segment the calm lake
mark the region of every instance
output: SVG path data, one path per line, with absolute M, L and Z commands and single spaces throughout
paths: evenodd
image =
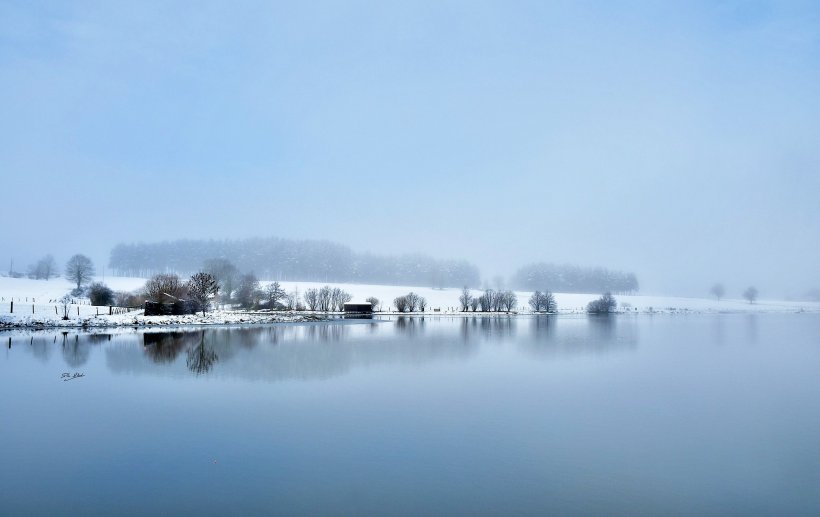
M 820 314 L 724 314 L 462 318 L 412 318 L 167 331 L 59 332 L 0 332 L 0 515 L 147 515 L 151 514 L 262 515 L 539 515 L 550 514 L 665 515 L 820 515 Z

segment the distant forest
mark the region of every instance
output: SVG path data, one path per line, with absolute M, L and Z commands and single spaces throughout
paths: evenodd
M 609 292 L 621 294 L 638 292 L 639 286 L 635 274 L 609 270 L 601 267 L 592 268 L 569 265 L 560 265 L 544 263 L 534 263 L 522 267 L 513 275 L 512 284 L 515 289 L 531 291 L 545 289 L 554 292 L 583 293 L 596 293 Z
M 241 271 L 255 273 L 259 278 L 269 280 L 291 280 L 441 287 L 477 287 L 480 282 L 480 272 L 476 266 L 464 260 L 438 260 L 427 256 L 414 254 L 392 256 L 357 253 L 343 245 L 326 241 L 273 238 L 253 238 L 237 240 L 181 240 L 157 243 L 118 244 L 111 252 L 110 265 L 116 275 L 147 277 L 157 273 L 171 272 L 188 275 L 200 270 L 207 259 L 221 258 L 229 260 Z

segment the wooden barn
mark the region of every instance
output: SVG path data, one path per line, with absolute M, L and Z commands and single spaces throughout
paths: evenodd
M 344 304 L 344 312 L 345 316 L 349 315 L 354 316 L 371 316 L 373 313 L 373 309 L 371 303 L 351 303 L 349 302 Z

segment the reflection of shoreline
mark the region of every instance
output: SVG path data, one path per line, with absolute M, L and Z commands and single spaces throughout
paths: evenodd
M 534 318 L 531 324 L 530 339 L 518 341 L 519 348 L 524 352 L 535 357 L 547 358 L 605 354 L 637 348 L 639 340 L 638 333 L 638 321 L 634 318 L 618 318 L 611 315 L 589 315 L 582 319 L 560 321 L 551 316 L 542 316 Z

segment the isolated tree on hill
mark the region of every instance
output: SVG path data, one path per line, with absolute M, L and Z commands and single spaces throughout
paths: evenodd
M 725 289 L 722 283 L 716 283 L 710 288 L 710 293 L 716 297 L 718 301 L 719 300 L 725 295 Z
M 186 296 L 186 287 L 184 282 L 175 274 L 158 274 L 150 278 L 146 283 L 143 289 L 147 299 L 153 302 L 160 303 L 172 303 Z
M 265 294 L 268 301 L 268 309 L 274 309 L 279 300 L 286 298 L 287 295 L 278 282 L 274 282 L 269 284 L 265 288 Z
M 190 277 L 187 286 L 188 296 L 199 304 L 204 317 L 210 305 L 211 298 L 216 296 L 219 290 L 219 286 L 216 280 L 211 274 L 204 272 L 199 272 Z
M 749 301 L 750 304 L 754 303 L 757 298 L 758 294 L 758 290 L 754 286 L 750 286 L 745 290 L 743 294 L 743 298 Z
M 473 301 L 473 297 L 471 294 L 469 289 L 465 286 L 462 290 L 460 297 L 459 295 L 459 300 L 461 307 L 461 312 L 465 312 L 469 309 L 472 299 Z
M 76 290 L 79 291 L 82 287 L 84 285 L 90 282 L 93 277 L 95 272 L 92 261 L 88 257 L 81 254 L 76 254 L 70 258 L 66 265 L 65 272 L 65 278 L 77 284 Z
M 114 304 L 114 291 L 101 282 L 94 282 L 89 287 L 89 296 L 92 306 L 106 306 Z

